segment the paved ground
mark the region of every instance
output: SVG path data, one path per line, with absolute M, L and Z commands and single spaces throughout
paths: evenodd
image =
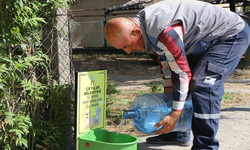
M 219 130 L 217 134 L 217 139 L 219 140 L 220 144 L 220 150 L 250 150 L 250 100 L 249 100 L 229 108 L 223 109 L 221 110 L 221 114 L 220 125 Z M 149 144 L 146 143 L 146 138 L 150 136 L 145 136 L 143 137 L 139 137 L 138 148 L 137 150 L 187 150 L 191 149 L 191 146 L 186 147 L 174 146 L 161 146 Z M 225 92 L 237 92 L 239 91 L 248 93 L 250 92 L 250 88 L 243 88 L 250 85 L 250 80 L 238 80 L 236 81 L 232 79 L 229 79 L 225 84 Z M 235 86 L 239 86 L 238 84 L 242 85 L 242 89 L 236 88 L 233 87 Z M 192 134 L 191 136 L 191 140 L 193 138 Z
M 230 78 L 224 83 L 225 92 L 233 92 L 238 93 L 236 92 L 246 93 L 242 98 L 243 102 L 229 106 L 221 110 L 221 114 L 220 125 L 219 130 L 217 134 L 217 138 L 220 143 L 220 150 L 250 150 L 250 102 L 249 98 L 250 88 L 250 79 L 240 79 Z M 121 90 L 141 89 L 145 89 L 149 88 L 146 84 L 153 81 L 156 82 L 160 82 L 159 78 L 153 79 L 147 76 L 141 77 L 134 76 L 134 80 L 128 80 L 128 77 L 125 75 L 119 75 L 118 79 L 117 77 L 111 75 L 110 77 L 120 86 L 116 87 Z M 186 150 L 191 149 L 191 145 L 187 147 L 173 146 L 167 145 L 169 146 L 164 146 L 148 144 L 146 142 L 146 138 L 151 136 L 136 136 L 139 137 L 138 148 L 137 150 Z M 193 137 L 191 134 L 191 140 Z
M 108 70 L 108 83 L 114 82 L 119 90 L 139 89 L 140 90 L 144 89 L 149 89 L 148 85 L 152 83 L 157 83 L 162 84 L 162 77 L 159 71 L 159 67 L 155 61 L 148 57 L 136 56 L 119 55 L 109 54 L 111 55 L 98 54 L 89 54 L 80 54 L 75 56 L 74 59 L 75 71 L 86 71 L 101 70 L 103 69 Z M 221 114 L 220 127 L 216 138 L 220 141 L 220 150 L 250 150 L 250 95 L 249 97 L 250 89 L 250 78 L 240 80 L 233 77 L 233 78 L 228 80 L 225 84 L 225 92 L 241 92 L 246 93 L 244 97 L 244 93 L 240 98 L 245 101 L 242 103 L 226 107 L 226 109 L 222 109 Z M 191 146 L 187 147 L 171 146 L 166 146 L 150 145 L 146 143 L 146 137 L 138 136 L 140 140 L 138 144 L 138 150 L 187 150 L 191 148 Z
M 220 127 L 217 136 L 217 138 L 220 142 L 220 150 L 250 150 L 250 102 L 246 102 L 242 104 L 235 106 L 234 107 L 222 110 L 221 113 Z M 173 146 L 160 146 L 149 144 L 146 143 L 146 138 L 148 137 L 139 137 L 138 149 L 136 150 L 152 150 L 150 149 L 159 150 L 186 150 L 191 149 L 191 146 L 187 147 Z

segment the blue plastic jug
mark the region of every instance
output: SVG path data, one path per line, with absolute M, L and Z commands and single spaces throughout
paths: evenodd
M 159 130 L 162 126 L 156 129 L 154 126 L 156 124 L 172 111 L 172 99 L 173 99 L 171 94 L 157 93 L 159 94 L 148 93 L 137 97 L 133 102 L 131 107 L 130 110 L 125 110 L 123 114 L 123 119 L 131 119 L 132 122 L 135 128 L 139 131 L 146 134 L 152 134 L 153 131 Z M 193 112 L 193 108 L 192 104 L 191 95 L 190 95 L 186 102 L 182 111 L 182 113 L 177 122 L 175 128 L 171 132 L 175 131 L 179 131 L 184 132 L 190 130 L 191 130 L 191 124 Z

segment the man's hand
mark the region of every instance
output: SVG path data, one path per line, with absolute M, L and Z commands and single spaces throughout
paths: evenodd
M 167 115 L 160 121 L 155 125 L 155 128 L 157 128 L 163 125 L 163 127 L 161 129 L 151 133 L 156 134 L 161 134 L 169 132 L 173 130 L 179 117 L 180 116 L 182 111 L 173 111 L 168 115 Z

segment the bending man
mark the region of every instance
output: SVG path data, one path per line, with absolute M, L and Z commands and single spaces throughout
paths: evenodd
M 110 45 L 118 49 L 122 49 L 126 52 L 136 51 L 141 52 L 149 49 L 153 49 L 158 58 L 162 73 L 165 92 L 173 94 L 173 105 L 172 112 L 155 125 L 157 127 L 164 125 L 160 130 L 153 133 L 162 135 L 148 138 L 147 142 L 151 143 L 166 144 L 175 144 L 185 146 L 190 145 L 190 131 L 184 132 L 169 132 L 173 129 L 182 110 L 189 93 L 192 95 L 194 113 L 192 123 L 192 129 L 194 137 L 192 149 L 211 149 L 218 150 L 219 144 L 215 137 L 218 130 L 220 115 L 220 104 L 224 91 L 224 83 L 226 79 L 236 67 L 249 44 L 249 27 L 237 14 L 205 2 L 189 0 L 166 0 L 149 6 L 140 11 L 134 18 L 115 18 L 108 21 L 105 27 L 105 37 Z

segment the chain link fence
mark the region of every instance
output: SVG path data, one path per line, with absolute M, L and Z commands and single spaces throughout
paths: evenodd
M 1 27 L 4 26 L 1 30 L 0 45 L 0 112 L 0 149 L 64 149 L 73 150 L 73 130 L 72 132 L 73 121 L 74 82 L 74 72 L 72 52 L 72 45 L 70 35 L 70 22 L 71 16 L 66 5 L 58 8 L 50 10 L 53 6 L 45 1 L 41 1 L 42 5 L 38 5 L 38 3 L 33 3 L 36 5 L 28 6 L 32 2 L 21 1 L 13 3 L 13 9 L 17 7 L 16 14 L 12 15 L 9 9 L 1 20 Z M 4 9 L 12 6 L 8 1 L 2 3 Z M 24 12 L 17 12 L 24 9 L 28 9 Z
M 41 27 L 40 36 L 41 34 L 41 41 L 42 45 L 39 47 L 42 47 L 45 54 L 49 55 L 50 57 L 51 63 L 49 64 L 50 72 L 54 72 L 54 79 L 56 79 L 59 83 L 60 84 L 68 84 L 73 85 L 74 83 L 74 74 L 72 52 L 72 44 L 70 34 L 70 23 L 71 15 L 69 14 L 69 10 L 66 8 L 60 8 L 57 10 L 57 14 L 55 14 L 54 18 L 48 18 L 47 23 Z
M 49 72 L 53 72 L 53 78 L 60 84 L 68 84 L 71 88 L 67 89 L 66 93 L 63 95 L 70 101 L 72 101 L 74 97 L 74 82 L 75 84 L 74 75 L 74 71 L 72 51 L 72 44 L 70 34 L 70 22 L 71 16 L 68 9 L 66 7 L 57 9 L 57 14 L 56 12 L 55 18 L 51 18 L 46 22 L 49 24 L 44 25 L 41 29 L 42 35 L 42 39 L 41 43 L 42 43 L 43 50 L 46 54 L 50 56 L 50 63 L 48 66 Z M 66 143 L 64 149 L 72 150 L 73 139 L 72 136 L 73 136 L 72 127 L 68 126 L 66 130 L 65 139 Z M 72 120 L 73 112 L 72 107 L 69 106 L 67 113 L 63 122 L 74 125 Z

